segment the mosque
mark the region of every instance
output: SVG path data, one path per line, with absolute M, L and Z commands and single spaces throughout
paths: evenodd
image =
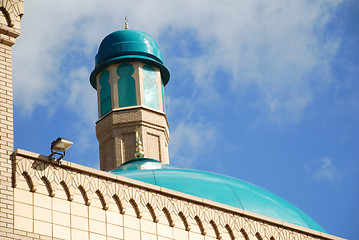
M 162 59 L 162 55 L 155 41 L 149 34 L 127 28 L 114 32 L 105 37 L 99 46 L 95 61 L 95 66 L 90 76 L 90 83 L 97 92 L 98 104 L 98 120 L 96 124 L 96 134 L 99 142 L 100 162 L 101 171 L 63 160 L 64 152 L 72 143 L 66 139 L 60 138 L 53 142 L 51 156 L 45 156 L 19 149 L 13 150 L 13 115 L 11 49 L 20 33 L 20 21 L 23 14 L 23 0 L 2 0 L 1 5 L 2 14 L 0 20 L 0 63 L 0 96 L 1 100 L 0 137 L 0 222 L 1 226 L 0 239 L 37 239 L 148 240 L 213 240 L 217 239 L 230 240 L 238 239 L 247 240 L 285 240 L 289 239 L 310 240 L 318 239 L 333 240 L 343 239 L 329 234 L 316 222 L 305 213 L 287 201 L 264 189 L 239 179 L 214 173 L 171 167 L 168 153 L 169 131 L 165 108 L 165 87 L 170 79 L 170 74 Z

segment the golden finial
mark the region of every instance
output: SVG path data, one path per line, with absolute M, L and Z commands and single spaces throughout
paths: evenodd
M 125 29 L 128 29 L 128 24 L 127 17 L 125 17 Z
M 136 127 L 136 150 L 135 157 L 138 158 L 143 158 L 144 156 L 143 148 L 141 140 L 140 131 L 139 133 L 139 129 L 140 128 Z

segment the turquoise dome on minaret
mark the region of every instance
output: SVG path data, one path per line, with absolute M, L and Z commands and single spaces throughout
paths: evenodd
M 126 29 L 113 32 L 104 38 L 99 47 L 98 52 L 95 58 L 95 68 L 90 76 L 91 85 L 96 89 L 96 75 L 111 64 L 116 63 L 134 61 L 140 61 L 151 64 L 160 68 L 163 84 L 164 86 L 168 83 L 170 76 L 168 69 L 163 65 L 163 58 L 156 42 L 151 36 L 144 32 L 136 30 Z

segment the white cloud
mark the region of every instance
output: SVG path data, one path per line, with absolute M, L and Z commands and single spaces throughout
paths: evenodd
M 171 133 L 170 152 L 170 158 L 172 159 L 172 163 L 174 163 L 183 167 L 188 167 L 192 166 L 193 162 L 197 156 L 211 148 L 211 147 L 215 141 L 215 129 L 211 125 L 201 122 L 194 123 L 190 123 L 180 122 L 176 127 Z
M 314 173 L 314 175 L 313 175 L 316 180 L 319 180 L 333 182 L 337 183 L 341 175 L 342 175 L 341 171 L 334 165 L 333 161 L 329 158 L 324 158 L 322 159 L 321 160 L 321 164 L 319 168 Z
M 97 106 L 96 101 L 97 97 L 96 92 L 89 84 L 85 85 L 86 84 L 82 83 L 88 79 L 88 70 L 84 67 L 72 70 L 68 75 L 68 79 L 64 82 L 70 86 L 72 86 L 68 90 L 68 95 L 65 94 L 63 97 L 65 102 L 66 102 L 68 107 L 74 109 L 72 110 L 80 116 L 86 121 L 90 120 L 93 124 L 97 119 Z
M 73 86 L 63 85 L 63 80 L 73 69 L 63 68 L 70 57 L 75 63 L 74 69 L 87 69 L 87 74 L 82 74 L 82 84 L 88 85 L 88 78 L 97 46 L 106 34 L 123 28 L 123 17 L 128 15 L 130 27 L 148 32 L 158 40 L 161 49 L 169 55 L 174 48 L 181 47 L 176 51 L 185 53 L 172 60 L 165 56 L 166 63 L 177 62 L 178 67 L 171 69 L 174 77 L 178 71 L 191 74 L 193 104 L 201 105 L 220 101 L 221 93 L 215 87 L 219 79 L 215 72 L 219 69 L 225 70 L 231 78 L 224 80 L 242 103 L 243 92 L 248 85 L 255 86 L 259 94 L 256 100 L 256 106 L 275 122 L 295 121 L 301 119 L 306 108 L 310 103 L 316 90 L 311 83 L 316 82 L 318 88 L 326 82 L 309 76 L 314 72 L 318 75 L 327 75 L 330 80 L 330 70 L 327 65 L 336 53 L 337 39 L 327 39 L 323 42 L 319 37 L 334 9 L 341 1 L 336 0 L 292 1 L 277 0 L 268 2 L 263 0 L 249 1 L 165 1 L 161 0 L 129 2 L 107 1 L 105 6 L 102 1 L 64 0 L 62 1 L 25 1 L 26 12 L 22 24 L 22 34 L 14 48 L 14 85 L 16 97 L 15 104 L 23 112 L 29 113 L 39 105 L 51 106 L 54 101 L 54 93 L 60 90 L 71 94 Z M 175 41 L 167 42 L 163 38 L 167 33 L 176 36 Z M 94 107 L 86 101 L 81 101 L 82 108 Z M 186 36 L 186 31 L 192 31 L 191 39 Z M 199 48 L 202 50 L 194 56 L 190 55 Z M 194 40 L 198 41 L 196 45 L 192 45 Z M 172 79 L 178 82 L 182 79 Z

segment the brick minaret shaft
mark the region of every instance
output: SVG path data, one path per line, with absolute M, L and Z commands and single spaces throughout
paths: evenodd
M 9 237 L 13 228 L 13 198 L 12 175 L 12 156 L 14 145 L 13 122 L 13 102 L 12 79 L 11 54 L 11 47 L 15 44 L 15 40 L 20 34 L 20 21 L 23 14 L 23 7 L 24 5 L 22 0 L 16 1 L 5 0 L 0 2 L 0 56 L 0 225 L 2 228 L 0 232 L 0 238 L 5 237 Z

